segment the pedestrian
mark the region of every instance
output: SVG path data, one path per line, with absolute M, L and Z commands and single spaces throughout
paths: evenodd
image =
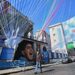
M 43 63 L 49 63 L 49 54 L 45 46 L 43 48 L 42 57 Z
M 41 73 L 42 72 L 41 59 L 41 54 L 40 45 L 39 43 L 37 48 L 36 55 L 36 62 L 35 69 L 35 73 Z
M 41 65 L 40 60 L 41 62 L 41 56 L 39 51 L 37 49 L 36 54 L 36 61 L 35 70 L 35 74 L 38 73 L 42 72 L 41 71 Z

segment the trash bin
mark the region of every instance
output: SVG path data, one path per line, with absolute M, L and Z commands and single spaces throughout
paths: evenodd
M 2 50 L 0 58 L 0 60 L 13 60 L 14 54 L 14 49 L 12 48 L 3 47 Z

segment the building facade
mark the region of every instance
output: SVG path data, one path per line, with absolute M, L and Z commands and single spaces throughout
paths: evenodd
M 67 50 L 65 40 L 63 28 L 61 23 L 57 23 L 59 24 L 51 25 L 49 28 L 50 33 L 51 45 L 51 50 L 53 55 L 52 56 L 53 59 L 57 59 L 66 58 L 68 54 L 67 55 Z
M 47 50 L 50 51 L 51 49 L 50 37 L 49 34 L 44 31 L 40 34 L 40 30 L 36 32 L 35 35 L 34 39 L 38 39 L 36 40 L 41 41 L 47 43 L 45 46 L 46 46 Z M 41 48 L 42 50 L 44 45 L 43 44 Z
M 31 20 L 30 21 L 28 17 L 24 15 L 20 12 L 14 7 L 6 0 L 0 0 L 0 36 L 4 37 L 3 36 L 6 38 L 10 38 L 11 36 L 24 37 L 29 37 L 27 36 L 30 31 L 31 35 L 32 37 L 33 35 L 33 22 Z
M 28 17 L 24 15 L 20 12 L 14 7 L 11 5 L 13 4 L 11 4 L 6 0 L 0 0 L 0 60 L 1 60 L 5 58 L 8 60 L 8 58 L 12 57 L 10 58 L 13 59 L 12 55 L 13 57 L 14 55 L 14 51 L 15 53 L 16 47 L 17 47 L 19 42 L 23 40 L 22 39 L 26 38 L 24 37 L 29 37 L 27 36 L 30 31 L 32 37 L 33 35 L 33 23 Z M 11 53 L 11 55 L 9 54 L 11 51 L 9 50 L 9 53 L 7 51 L 8 51 L 8 50 L 7 50 L 3 51 L 4 48 L 9 48 L 13 49 L 13 52 L 12 50 L 13 54 Z M 5 53 L 4 55 L 3 52 L 6 52 L 6 56 L 4 57 Z
M 63 25 L 65 36 L 67 47 L 69 55 L 70 56 L 75 56 L 75 16 L 62 23 Z

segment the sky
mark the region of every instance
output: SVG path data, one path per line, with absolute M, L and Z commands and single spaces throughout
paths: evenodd
M 56 23 L 61 22 L 63 22 L 75 16 L 75 0 L 8 0 L 16 9 L 26 16 L 28 16 L 28 17 L 34 24 L 34 33 L 38 30 L 39 30 L 44 26 L 42 25 L 46 25 L 47 23 L 47 27 L 45 29 L 48 33 L 48 26 L 49 26 Z

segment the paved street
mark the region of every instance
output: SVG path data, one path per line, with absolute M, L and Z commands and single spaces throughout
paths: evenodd
M 75 63 L 71 63 L 69 64 L 65 64 L 53 66 L 47 67 L 43 69 L 43 73 L 37 74 L 38 75 L 75 75 Z M 9 74 L 12 75 L 34 75 L 34 71 L 32 69 L 31 71 L 27 71 L 13 74 Z

